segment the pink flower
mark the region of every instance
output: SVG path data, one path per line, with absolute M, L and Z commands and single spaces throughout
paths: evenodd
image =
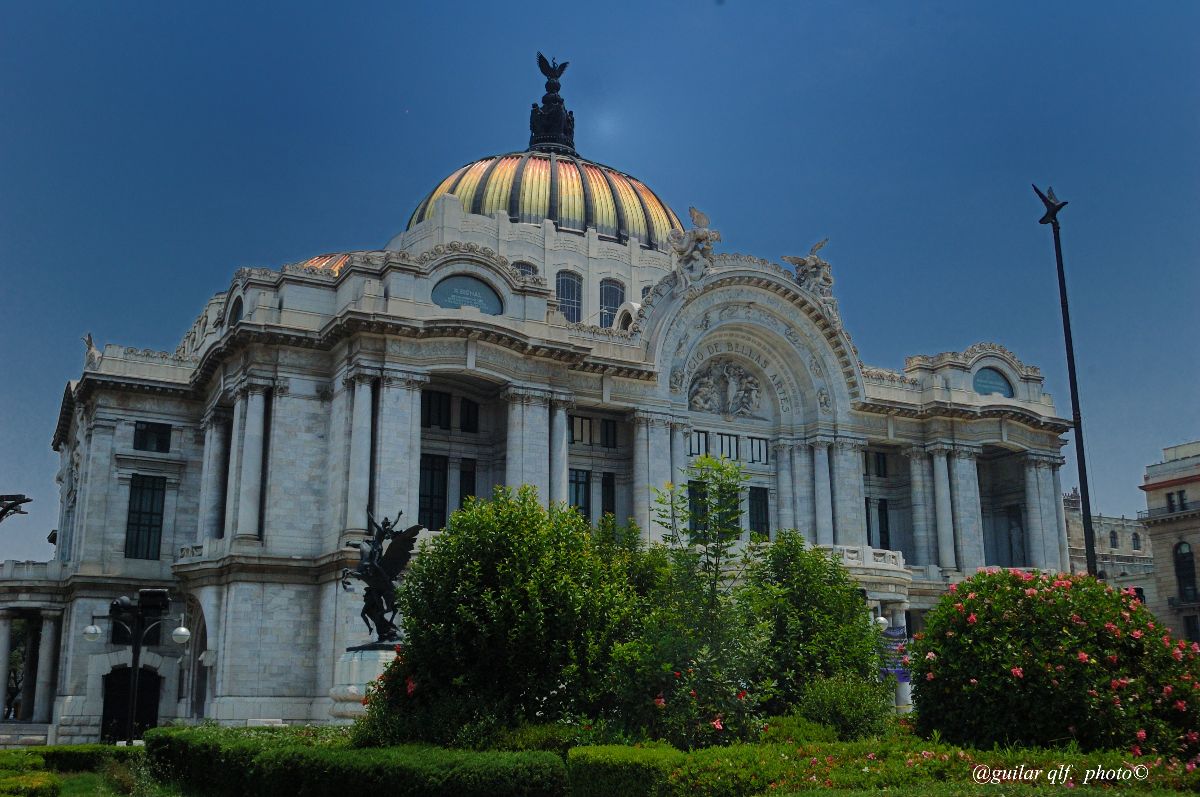
M 1144 742 L 1147 737 L 1146 731 L 1143 729 L 1139 729 L 1136 734 L 1136 736 L 1139 742 Z
M 1110 664 L 1116 664 L 1118 660 L 1118 656 L 1116 654 L 1112 654 L 1106 657 Z
M 1133 756 L 1138 757 L 1142 756 L 1142 751 L 1138 745 L 1131 746 L 1131 752 Z
M 951 593 L 955 593 L 957 590 L 957 583 L 953 583 L 949 586 L 948 591 Z
M 1134 630 L 1129 634 L 1135 639 L 1139 639 L 1143 636 L 1143 632 L 1140 630 Z
M 718 716 L 710 723 L 717 731 L 721 731 L 724 727 L 720 716 Z
M 978 680 L 976 678 L 972 678 L 969 680 L 969 684 L 973 686 L 978 684 Z
M 693 698 L 697 697 L 696 696 L 696 691 L 694 690 L 690 690 L 689 695 Z
M 1178 711 L 1183 712 L 1187 711 L 1187 703 L 1183 700 L 1176 700 L 1174 706 Z
M 877 758 L 876 754 L 873 752 L 867 754 L 866 758 L 869 760 L 876 760 Z
M 674 677 L 678 679 L 679 678 L 681 677 L 681 672 L 679 671 L 674 671 Z
M 936 660 L 937 657 L 935 651 L 930 651 L 925 655 L 926 660 Z
M 1173 688 L 1171 685 L 1163 686 L 1162 692 L 1163 696 L 1169 696 L 1173 692 Z
M 1023 668 L 1019 667 L 1013 667 L 1010 671 L 1013 676 L 1017 678 L 1023 678 Z
M 666 702 L 661 692 L 653 701 L 657 708 L 665 708 Z
M 975 613 L 968 614 L 967 620 L 968 624 L 975 624 L 977 621 L 977 617 Z
M 906 667 L 911 664 L 911 659 L 909 655 L 904 655 L 901 659 L 901 663 Z
M 415 693 L 416 689 L 416 684 L 414 680 L 411 675 L 406 677 L 406 691 L 408 696 L 411 697 Z
M 935 676 L 933 672 L 927 672 L 926 675 L 926 679 L 927 681 L 931 681 L 935 679 Z
M 1025 591 L 1025 595 L 1030 597 L 1034 597 L 1038 594 L 1038 590 L 1035 588 L 1027 588 Z
M 1089 661 L 1089 657 L 1087 653 L 1083 651 L 1079 651 L 1077 654 L 1077 659 L 1081 662 L 1086 663 Z
M 967 596 L 968 601 L 969 600 L 973 599 L 977 596 L 975 592 L 969 592 Z
M 747 694 L 746 690 L 743 689 L 738 692 L 736 696 L 738 700 L 743 700 L 746 698 Z
M 964 604 L 960 602 L 954 605 L 954 608 L 961 614 L 964 610 Z

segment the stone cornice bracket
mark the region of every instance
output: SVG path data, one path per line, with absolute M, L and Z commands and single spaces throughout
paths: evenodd
M 382 372 L 381 380 L 383 385 L 387 387 L 401 387 L 413 390 L 420 390 L 430 382 L 430 377 L 426 374 L 410 371 L 384 368 Z

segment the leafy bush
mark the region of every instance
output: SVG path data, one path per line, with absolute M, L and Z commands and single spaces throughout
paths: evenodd
M 568 773 L 571 797 L 609 797 L 616 794 L 625 797 L 662 797 L 669 794 L 668 777 L 686 761 L 686 754 L 668 746 L 638 747 L 611 745 L 573 748 L 568 755 Z
M 124 761 L 140 757 L 144 754 L 141 746 L 121 747 L 105 744 L 83 744 L 40 747 L 35 749 L 42 758 L 46 769 L 57 772 L 92 772 L 102 770 L 107 762 L 111 760 Z
M 841 564 L 816 548 L 805 548 L 804 539 L 797 531 L 781 531 L 748 571 L 747 584 L 737 597 L 744 611 L 766 624 L 769 632 L 764 676 L 776 682 L 776 693 L 767 709 L 781 713 L 797 705 L 809 679 L 847 675 L 864 679 L 873 678 L 879 670 L 880 633 L 871 621 L 857 584 Z
M 1117 591 L 1086 575 L 1040 574 L 991 569 L 960 583 L 927 615 L 925 633 L 915 640 L 912 651 L 918 726 L 923 733 L 939 732 L 946 740 L 975 745 L 1012 744 L 1054 746 L 1073 741 L 1084 749 L 1123 748 L 1137 754 L 1151 751 L 1200 764 L 1200 738 L 1195 717 L 1200 708 L 1200 645 L 1172 639 L 1130 590 Z
M 45 749 L 40 747 L 39 748 L 12 750 L 0 750 L 0 771 L 11 772 L 19 772 L 44 768 L 44 762 L 41 756 L 35 751 Z
M 689 467 L 689 479 L 704 487 L 689 494 L 683 486 L 659 493 L 658 519 L 667 530 L 666 565 L 650 595 L 637 636 L 617 646 L 614 656 L 612 691 L 620 697 L 619 719 L 630 733 L 667 741 L 680 748 L 693 748 L 754 738 L 762 731 L 762 704 L 771 696 L 771 683 L 761 678 L 765 637 L 763 627 L 748 614 L 739 611 L 733 596 L 734 583 L 748 559 L 735 557 L 735 547 L 741 534 L 739 496 L 744 477 L 738 463 L 701 456 Z
M 628 560 L 606 559 L 589 526 L 569 507 L 542 508 L 532 490 L 524 487 L 515 496 L 501 487 L 490 502 L 472 501 L 452 515 L 446 531 L 433 538 L 413 561 L 397 594 L 405 638 L 402 656 L 386 669 L 380 686 L 369 697 L 368 720 L 355 737 L 361 743 L 386 743 L 402 740 L 483 743 L 499 729 L 525 721 L 551 721 L 566 714 L 596 714 L 612 705 L 606 681 L 614 644 L 630 636 L 637 615 L 637 597 L 628 579 Z M 479 729 L 472 739 L 461 739 L 463 727 Z
M 894 688 L 891 681 L 881 682 L 845 675 L 830 678 L 818 678 L 809 682 L 800 697 L 797 713 L 814 722 L 822 722 L 831 726 L 843 742 L 884 733 L 894 713 Z
M 765 721 L 766 729 L 759 741 L 766 744 L 781 743 L 829 742 L 838 740 L 838 732 L 833 728 L 821 722 L 811 720 L 797 714 L 770 717 Z

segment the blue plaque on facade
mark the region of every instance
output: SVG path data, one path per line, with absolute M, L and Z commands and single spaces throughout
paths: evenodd
M 973 385 L 976 392 L 981 395 L 998 394 L 1008 398 L 1014 398 L 1014 390 L 1005 376 L 995 369 L 991 368 L 982 368 L 975 374 Z
M 466 306 L 478 308 L 483 314 L 498 315 L 503 314 L 503 304 L 501 298 L 491 287 L 481 280 L 473 276 L 458 274 L 443 279 L 432 289 L 432 301 L 440 307 L 455 309 Z

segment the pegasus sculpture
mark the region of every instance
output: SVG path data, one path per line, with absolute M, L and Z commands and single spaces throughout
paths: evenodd
M 402 512 L 397 514 L 395 522 L 385 517 L 381 525 L 368 511 L 368 518 L 373 531 L 372 537 L 359 543 L 348 543 L 349 547 L 357 547 L 361 559 L 354 569 L 344 568 L 342 572 L 342 587 L 349 591 L 351 578 L 361 580 L 365 585 L 363 610 L 359 613 L 371 633 L 376 634 L 379 644 L 399 640 L 399 632 L 394 620 L 396 612 L 394 584 L 411 559 L 418 535 L 423 527 L 419 524 L 411 526 L 403 531 L 398 531 L 394 527 Z M 384 551 L 384 543 L 390 543 Z

